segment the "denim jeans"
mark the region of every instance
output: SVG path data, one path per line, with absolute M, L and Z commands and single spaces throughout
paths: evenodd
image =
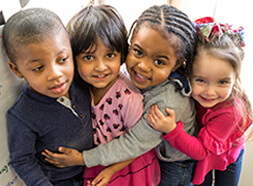
M 74 177 L 73 178 L 60 181 L 54 182 L 53 185 L 56 186 L 83 186 L 84 179 L 83 178 L 83 173 L 79 174 Z
M 160 167 L 161 171 L 161 180 L 159 184 L 159 186 L 187 186 L 192 185 L 191 182 L 193 174 L 194 164 L 195 166 L 195 162 L 194 160 L 190 160 L 174 162 L 169 162 L 161 161 L 159 160 Z
M 233 163 L 227 166 L 227 168 L 225 171 L 215 170 L 215 174 L 214 172 L 215 177 L 215 181 L 214 186 L 237 186 L 239 181 L 241 171 L 243 154 L 244 152 L 244 148 L 240 153 L 240 154 L 237 160 Z M 213 174 L 211 170 L 207 175 L 206 174 L 205 181 L 199 186 L 211 186 L 213 181 Z

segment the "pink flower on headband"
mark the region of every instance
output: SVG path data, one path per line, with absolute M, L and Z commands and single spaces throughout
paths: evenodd
M 212 17 L 204 17 L 194 21 L 198 37 L 202 38 L 204 37 L 207 42 L 208 42 L 214 39 L 219 39 L 225 34 L 232 35 L 237 39 L 239 43 L 242 47 L 245 46 L 244 37 L 244 28 L 242 27 L 237 28 L 239 29 L 232 29 L 232 26 L 227 24 L 216 23 Z

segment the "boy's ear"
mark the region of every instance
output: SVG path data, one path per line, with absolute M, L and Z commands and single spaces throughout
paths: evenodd
M 176 71 L 181 65 L 183 65 L 185 69 L 186 65 L 186 59 L 183 59 L 182 61 L 175 65 L 175 66 L 172 70 L 172 72 Z
M 10 61 L 8 63 L 11 70 L 21 79 L 23 78 L 23 76 L 19 70 L 16 64 Z

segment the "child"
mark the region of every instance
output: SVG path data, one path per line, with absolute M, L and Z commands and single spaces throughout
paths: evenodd
M 183 85 L 178 81 L 174 81 L 168 78 L 173 71 L 182 72 L 184 76 L 191 66 L 196 40 L 196 33 L 194 27 L 191 22 L 185 14 L 173 7 L 166 5 L 161 6 L 154 6 L 146 10 L 133 25 L 133 29 L 132 36 L 130 40 L 131 44 L 126 61 L 127 69 L 132 79 L 133 84 L 142 91 L 144 98 L 144 113 L 136 125 L 118 139 L 105 144 L 100 145 L 96 148 L 90 151 L 84 151 L 83 154 L 71 149 L 60 147 L 60 151 L 64 154 L 56 154 L 46 151 L 47 160 L 59 166 L 83 165 L 85 164 L 89 167 L 97 165 L 108 165 L 136 157 L 144 153 L 157 146 L 156 150 L 161 166 L 161 185 L 169 185 L 190 184 L 192 176 L 193 163 L 192 159 L 174 148 L 162 138 L 162 133 L 155 130 L 147 123 L 147 115 L 150 108 L 153 104 L 158 104 L 159 108 L 165 112 L 165 109 L 168 105 L 175 109 L 177 116 L 176 121 L 183 120 L 185 125 L 185 131 L 193 136 L 195 129 L 195 118 L 194 103 L 189 97 L 182 94 L 178 89 L 182 89 Z
M 4 28 L 3 35 L 5 48 L 10 60 L 9 65 L 12 71 L 20 78 L 24 78 L 27 82 L 15 104 L 8 111 L 7 116 L 9 140 L 10 159 L 10 163 L 18 174 L 28 186 L 41 186 L 66 185 L 71 186 L 82 185 L 83 179 L 82 180 L 83 166 L 78 166 L 61 169 L 54 166 L 45 161 L 41 153 L 45 149 L 49 149 L 54 152 L 57 152 L 59 143 L 67 147 L 71 147 L 82 151 L 92 147 L 93 141 L 90 113 L 90 96 L 87 85 L 77 76 L 72 84 L 74 72 L 74 67 L 70 42 L 66 30 L 59 17 L 49 10 L 37 8 L 33 8 L 18 12 L 9 19 Z
M 106 5 L 88 6 L 82 10 L 70 20 L 67 26 L 78 71 L 83 80 L 90 84 L 90 89 L 92 97 L 92 110 L 91 108 L 93 129 L 94 141 L 96 145 L 104 144 L 125 133 L 139 120 L 143 112 L 143 98 L 141 94 L 127 77 L 121 73 L 119 73 L 121 64 L 125 61 L 128 46 L 127 43 L 127 31 L 123 21 L 119 14 L 113 7 Z M 159 166 L 154 149 L 134 160 L 128 161 L 113 165 L 104 170 L 105 177 L 99 178 L 100 184 L 117 185 L 147 186 L 156 185 L 160 182 Z M 93 180 L 104 167 L 100 166 L 85 169 L 84 176 L 84 186 L 88 181 Z
M 227 25 L 216 23 L 210 17 L 197 20 L 197 29 L 200 39 L 198 43 L 197 52 L 193 65 L 191 76 L 192 92 L 192 97 L 196 100 L 197 119 L 200 129 L 200 131 L 197 137 L 190 136 L 182 130 L 184 127 L 182 122 L 175 123 L 175 115 L 173 111 L 168 109 L 169 116 L 165 116 L 154 105 L 151 110 L 148 119 L 151 125 L 156 129 L 164 133 L 163 138 L 173 145 L 174 147 L 198 161 L 192 183 L 212 186 L 212 169 L 215 169 L 215 186 L 236 186 L 239 180 L 242 162 L 242 158 L 244 145 L 244 136 L 245 132 L 252 122 L 252 116 L 250 104 L 240 85 L 239 75 L 244 53 L 241 47 L 244 44 L 240 35 L 241 30 L 233 30 Z

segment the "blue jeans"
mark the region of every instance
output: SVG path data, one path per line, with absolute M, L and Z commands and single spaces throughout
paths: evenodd
M 240 153 L 240 154 L 237 160 L 233 163 L 227 166 L 227 168 L 225 171 L 215 170 L 215 181 L 214 185 L 217 186 L 237 186 L 239 181 L 241 171 L 242 161 L 244 150 L 244 148 Z M 205 181 L 199 186 L 211 186 L 213 181 L 213 175 L 211 170 L 207 175 L 206 174 Z
M 84 179 L 83 178 L 83 173 L 81 173 L 72 178 L 64 180 L 58 181 L 53 183 L 54 186 L 83 186 Z
M 160 167 L 161 171 L 161 180 L 159 184 L 159 186 L 187 186 L 192 185 L 191 182 L 193 174 L 194 164 L 195 166 L 195 162 L 194 160 L 190 160 L 174 162 L 169 162 L 161 161 L 159 160 Z

